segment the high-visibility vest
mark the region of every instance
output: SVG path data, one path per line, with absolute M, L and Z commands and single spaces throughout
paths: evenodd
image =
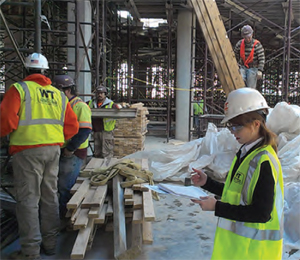
M 284 200 L 283 179 L 281 167 L 280 163 L 276 154 L 272 147 L 269 145 L 263 148 L 258 148 L 246 157 L 239 167 L 232 181 L 231 180 L 232 173 L 237 157 L 234 160 L 225 183 L 221 201 L 225 203 L 229 203 L 233 205 L 250 205 L 252 201 L 253 193 L 260 174 L 260 165 L 265 161 L 269 161 L 271 166 L 275 185 L 274 188 L 274 200 L 273 209 L 271 213 L 271 219 L 265 223 L 252 223 L 235 221 L 219 217 L 215 237 L 214 248 L 211 260 L 241 260 L 239 259 L 247 260 L 278 260 L 282 259 L 283 232 L 283 216 Z
M 77 119 L 79 123 L 79 128 L 88 128 L 92 129 L 91 116 L 91 111 L 89 106 L 78 97 L 74 97 L 70 102 L 71 107 L 76 115 L 77 115 Z M 79 149 L 83 149 L 88 147 L 88 138 L 77 148 Z M 64 147 L 68 144 L 66 142 L 63 147 Z
M 103 118 L 104 130 L 105 131 L 109 132 L 113 130 L 114 130 L 116 122 L 117 121 L 113 118 Z M 108 99 L 105 100 L 107 101 L 111 101 L 105 105 L 104 103 L 104 108 L 112 108 L 112 107 L 114 103 L 112 100 Z M 91 99 L 88 104 L 89 104 L 89 107 L 92 108 L 94 107 L 94 103 L 97 103 L 92 99 Z M 96 104 L 95 107 L 97 108 Z M 103 108 L 103 105 L 102 106 Z
M 203 107 L 204 103 L 202 99 L 200 102 L 194 103 L 193 104 L 194 115 L 198 115 L 203 114 Z
M 18 128 L 10 134 L 10 145 L 36 145 L 41 144 L 64 143 L 64 135 L 63 131 L 66 108 L 68 102 L 64 94 L 50 85 L 46 86 L 42 86 L 35 82 L 31 81 L 17 82 L 13 86 L 19 91 L 21 102 L 19 113 L 19 119 Z

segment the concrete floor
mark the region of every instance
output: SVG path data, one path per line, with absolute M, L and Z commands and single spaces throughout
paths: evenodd
M 136 259 L 141 260 L 161 260 L 170 259 L 174 260 L 193 259 L 209 260 L 212 251 L 214 234 L 217 219 L 214 216 L 213 212 L 204 212 L 196 205 L 188 199 L 171 195 L 161 195 L 159 201 L 154 201 L 156 219 L 152 224 L 153 239 L 154 241 L 152 245 L 143 245 L 142 252 Z M 113 237 L 113 232 L 106 232 L 103 228 L 99 228 L 96 233 L 91 250 L 87 251 L 84 259 L 97 259 L 101 260 L 108 259 L 114 259 L 113 246 L 114 242 Z M 66 231 L 60 233 L 56 256 L 48 256 L 42 255 L 42 259 L 70 259 L 70 255 L 77 235 L 77 231 Z M 166 138 L 160 137 L 147 136 L 145 143 L 145 150 L 161 149 L 172 144 L 172 141 L 166 144 Z M 19 241 L 17 240 L 1 251 L 1 259 L 7 259 L 7 256 L 13 252 L 20 249 Z

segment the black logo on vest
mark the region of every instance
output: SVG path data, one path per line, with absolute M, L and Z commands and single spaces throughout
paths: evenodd
M 234 179 L 233 179 L 235 183 L 240 184 L 244 183 L 243 182 L 244 177 L 243 173 L 239 172 L 237 172 L 234 177 Z
M 40 94 L 41 92 L 40 102 L 46 105 L 57 105 L 57 101 L 54 98 L 54 94 L 55 94 L 54 92 L 50 90 L 46 90 L 41 88 L 39 88 Z

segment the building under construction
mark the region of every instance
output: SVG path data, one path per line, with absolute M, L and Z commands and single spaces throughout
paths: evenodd
M 233 51 L 219 41 L 219 50 L 213 40 L 223 33 L 212 17 L 219 17 L 226 32 L 226 36 L 233 47 L 240 38 L 240 28 L 247 23 L 254 28 L 254 38 L 258 39 L 264 47 L 266 60 L 263 79 L 258 82 L 258 88 L 272 107 L 281 100 L 300 105 L 299 83 L 300 59 L 300 5 L 298 0 L 283 1 L 275 0 L 216 0 L 218 11 L 208 6 L 201 6 L 201 1 L 176 0 L 166 1 L 155 0 L 151 1 L 137 0 L 81 0 L 41 1 L 1 0 L 1 81 L 2 92 L 11 84 L 25 77 L 24 58 L 32 52 L 41 52 L 47 57 L 50 67 L 49 74 L 50 78 L 57 74 L 67 73 L 76 79 L 78 95 L 87 99 L 95 87 L 102 83 L 109 89 L 111 98 L 117 102 L 142 103 L 149 109 L 149 131 L 155 129 L 171 138 L 175 134 L 174 129 L 180 128 L 177 123 L 183 118 L 187 118 L 184 124 L 190 126 L 179 140 L 192 137 L 192 108 L 186 104 L 192 104 L 195 93 L 202 92 L 207 119 L 218 122 L 218 115 L 223 115 L 223 105 L 226 98 L 226 91 L 232 84 L 222 78 L 221 71 L 229 61 L 218 58 L 218 53 L 229 53 Z M 201 14 L 211 16 L 212 27 L 204 20 L 199 20 Z M 214 37 L 207 39 L 214 32 Z

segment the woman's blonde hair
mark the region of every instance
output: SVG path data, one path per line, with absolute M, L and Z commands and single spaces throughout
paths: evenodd
M 259 135 L 264 138 L 263 139 L 261 143 L 262 146 L 271 145 L 275 152 L 277 153 L 277 135 L 267 128 L 266 123 L 266 116 L 268 112 L 266 109 L 262 110 L 254 111 L 240 115 L 230 120 L 230 122 L 245 125 L 251 124 L 254 120 L 259 120 L 261 124 L 260 123 Z

